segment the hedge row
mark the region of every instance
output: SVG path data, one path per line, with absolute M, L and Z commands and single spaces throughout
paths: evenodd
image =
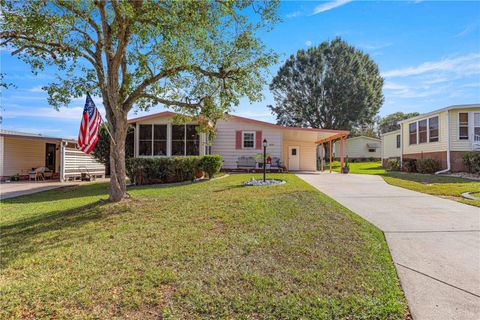
M 213 178 L 215 174 L 219 172 L 223 162 L 223 158 L 219 155 L 207 155 L 205 156 L 185 156 L 154 158 L 131 158 L 126 160 L 126 165 L 127 175 L 132 182 L 138 185 L 147 184 L 164 183 L 188 181 L 194 180 L 198 173 L 202 172 L 207 174 L 209 178 Z
M 480 152 L 478 151 L 471 151 L 473 152 L 468 152 L 463 155 L 462 158 L 463 163 L 467 169 L 470 173 L 475 173 L 480 172 Z
M 416 172 L 424 174 L 432 174 L 440 170 L 440 162 L 437 160 L 432 158 L 428 158 L 416 159 L 404 158 L 406 159 L 403 159 L 404 170 L 408 172 Z

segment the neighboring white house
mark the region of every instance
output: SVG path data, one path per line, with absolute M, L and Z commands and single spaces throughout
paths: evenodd
M 382 166 L 386 166 L 388 159 L 399 159 L 401 155 L 401 139 L 400 130 L 395 130 L 397 131 L 392 131 L 381 135 L 381 139 L 382 161 Z
M 105 176 L 105 166 L 97 161 L 91 156 L 80 151 L 75 148 L 76 142 L 75 140 L 54 137 L 42 136 L 44 135 L 12 131 L 0 130 L 0 179 L 4 180 L 12 176 L 18 175 L 22 178 L 28 179 L 29 172 L 38 167 L 47 167 L 52 171 L 54 179 L 66 180 L 70 178 L 80 177 L 83 172 L 96 176 Z
M 317 142 L 330 138 L 338 138 L 347 136 L 349 131 L 291 127 L 287 127 L 247 118 L 232 115 L 228 115 L 223 119 L 217 122 L 215 138 L 210 146 L 206 134 L 196 134 L 197 121 L 181 124 L 176 124 L 173 119 L 176 113 L 167 111 L 128 120 L 130 124 L 135 126 L 135 138 L 134 153 L 136 157 L 219 154 L 224 158 L 224 169 L 236 169 L 240 157 L 254 157 L 263 151 L 262 143 L 265 138 L 268 142 L 267 151 L 273 158 L 278 158 L 284 166 L 290 170 L 317 170 Z
M 382 155 L 381 152 L 381 140 L 376 138 L 361 136 L 350 138 L 345 140 L 345 155 L 351 160 L 362 160 L 371 158 L 380 159 Z M 337 159 L 340 149 L 340 142 L 336 142 L 334 146 L 334 155 Z
M 465 170 L 462 161 L 462 155 L 467 152 L 472 151 L 480 151 L 480 104 L 470 104 L 466 105 L 456 105 L 443 108 L 401 121 L 399 123 L 401 127 L 400 132 L 400 156 L 402 160 L 408 158 L 414 159 L 425 158 L 431 158 L 436 159 L 440 162 L 442 170 L 461 171 Z M 384 149 L 393 150 L 397 143 L 396 139 L 384 139 Z

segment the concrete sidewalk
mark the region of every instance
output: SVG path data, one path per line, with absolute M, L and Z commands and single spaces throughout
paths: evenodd
M 397 271 L 414 319 L 463 319 L 480 319 L 480 209 L 475 207 L 449 200 L 389 185 L 380 176 L 351 174 L 343 175 L 333 173 L 309 174 L 298 173 L 299 177 L 372 223 L 384 231 Z

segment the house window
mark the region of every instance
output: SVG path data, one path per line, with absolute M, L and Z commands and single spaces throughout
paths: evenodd
M 372 153 L 376 151 L 377 150 L 373 148 L 369 148 L 368 151 L 369 152 L 371 152 Z
M 142 156 L 151 156 L 152 154 L 152 125 L 140 125 L 139 128 L 139 155 Z
M 167 154 L 167 125 L 153 125 L 154 129 L 153 154 L 155 156 L 166 156 Z
M 468 134 L 469 118 L 469 114 L 467 113 L 459 113 L 459 139 L 462 140 L 468 140 Z
M 417 144 L 417 123 L 415 122 L 409 124 L 409 144 L 411 145 L 413 144 Z
M 427 141 L 427 121 L 426 119 L 418 122 L 418 133 L 419 143 L 426 143 Z
M 242 132 L 242 144 L 243 148 L 247 149 L 251 149 L 254 148 L 255 144 L 255 132 Z
M 396 135 L 396 148 L 400 148 L 400 135 Z
M 437 115 L 436 117 L 429 118 L 428 123 L 429 121 L 429 142 L 435 142 L 439 141 L 439 122 L 438 124 L 439 119 Z

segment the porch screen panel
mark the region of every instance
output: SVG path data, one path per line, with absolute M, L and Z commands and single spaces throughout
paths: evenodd
M 154 125 L 154 135 L 153 150 L 153 154 L 156 156 L 166 156 L 167 154 L 167 125 Z
M 172 147 L 171 154 L 173 156 L 181 156 L 185 155 L 185 125 L 172 125 L 172 138 L 171 149 Z
M 139 125 L 139 155 L 142 156 L 151 156 L 152 154 L 152 125 Z
M 197 126 L 195 125 L 186 125 L 186 155 L 199 155 L 199 144 L 200 146 L 199 139 L 199 135 L 196 130 Z

